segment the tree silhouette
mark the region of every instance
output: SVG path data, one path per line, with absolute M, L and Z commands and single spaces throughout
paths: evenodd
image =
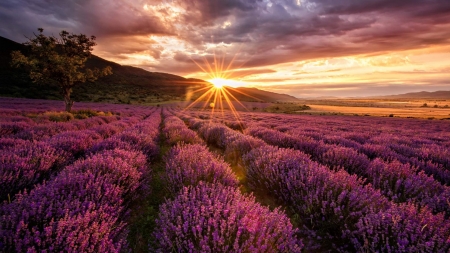
M 73 105 L 71 98 L 72 88 L 87 81 L 93 82 L 100 77 L 112 74 L 112 70 L 110 66 L 100 70 L 96 68 L 92 69 L 85 68 L 85 63 L 90 56 L 94 46 L 96 45 L 95 40 L 95 36 L 88 37 L 83 34 L 73 34 L 63 30 L 59 34 L 59 38 L 54 36 L 45 36 L 42 28 L 38 28 L 39 34 L 34 34 L 34 38 L 28 38 L 27 42 L 23 43 L 28 49 L 26 56 L 19 51 L 14 51 L 11 53 L 12 59 L 11 65 L 14 67 L 25 67 L 29 72 L 30 78 L 36 83 L 42 85 L 54 85 L 58 87 L 62 96 L 64 97 L 65 107 L 66 112 L 70 112 Z

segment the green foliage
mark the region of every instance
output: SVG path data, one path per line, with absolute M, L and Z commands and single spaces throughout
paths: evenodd
M 73 114 L 84 115 L 87 117 L 98 116 L 100 115 L 100 112 L 90 109 L 82 109 L 80 110 L 74 111 Z
M 265 108 L 264 109 L 265 112 L 278 113 L 296 113 L 302 111 L 309 110 L 312 108 L 311 107 L 307 105 L 303 105 L 295 103 L 291 103 L 285 102 L 287 103 L 278 103 Z
M 425 103 L 420 107 L 428 107 L 427 103 Z
M 110 112 L 97 111 L 90 109 L 83 109 L 79 110 L 74 110 L 70 112 L 63 111 L 59 112 L 55 111 L 48 111 L 41 114 L 29 114 L 23 115 L 30 118 L 37 122 L 41 122 L 47 120 L 55 122 L 66 122 L 70 121 L 74 119 L 84 119 L 96 116 L 112 116 L 114 115 Z
M 66 122 L 74 119 L 74 115 L 72 113 L 68 112 L 53 112 L 49 111 L 51 112 L 46 112 L 40 117 L 47 118 L 48 118 L 48 120 L 55 122 Z
M 80 110 L 72 111 L 72 113 L 76 119 L 84 119 L 96 116 L 110 116 L 114 115 L 110 112 L 107 112 L 97 111 L 90 109 L 82 109 Z
M 66 111 L 70 112 L 73 102 L 70 98 L 73 87 L 80 84 L 88 81 L 93 82 L 100 77 L 112 74 L 112 69 L 108 66 L 101 70 L 95 68 L 93 69 L 85 68 L 85 63 L 90 56 L 95 44 L 95 36 L 88 37 L 83 34 L 71 34 L 66 31 L 60 32 L 59 38 L 52 36 L 44 36 L 42 28 L 38 28 L 39 34 L 34 34 L 34 38 L 28 38 L 28 41 L 23 44 L 27 46 L 28 52 L 27 57 L 19 51 L 13 51 L 11 54 L 12 60 L 11 65 L 14 67 L 22 67 L 28 69 L 30 78 L 37 84 L 57 86 L 66 103 Z

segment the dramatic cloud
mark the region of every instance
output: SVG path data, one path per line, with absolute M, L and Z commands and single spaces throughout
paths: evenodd
M 285 92 L 294 94 L 308 85 L 335 83 L 352 83 L 341 93 L 354 94 L 373 91 L 355 80 L 365 79 L 364 83 L 372 81 L 377 84 L 387 72 L 388 82 L 404 82 L 394 87 L 412 88 L 412 79 L 402 73 L 410 73 L 419 68 L 425 73 L 433 73 L 435 69 L 450 66 L 450 60 L 443 59 L 450 44 L 450 1 L 438 0 L 211 0 L 135 0 L 131 1 L 81 0 L 76 1 L 26 0 L 3 0 L 0 6 L 0 22 L 7 25 L 0 26 L 0 35 L 21 42 L 39 27 L 43 27 L 46 32 L 56 34 L 63 29 L 73 32 L 97 35 L 98 43 L 94 53 L 109 60 L 141 67 L 151 71 L 163 71 L 190 77 L 209 78 L 200 69 L 225 69 L 231 63 L 227 73 L 232 78 L 241 79 L 251 85 L 264 86 L 275 91 L 275 85 L 286 85 Z M 441 83 L 448 79 L 449 73 L 444 71 L 434 75 L 431 81 L 425 77 L 414 75 L 425 83 L 430 82 Z M 324 93 L 330 93 L 332 89 L 323 88 Z M 419 86 L 426 90 L 427 85 Z

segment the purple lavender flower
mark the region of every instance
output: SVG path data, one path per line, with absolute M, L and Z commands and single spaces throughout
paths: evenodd
M 182 120 L 174 116 L 169 116 L 164 120 L 164 124 L 163 133 L 165 135 L 167 143 L 170 145 L 174 145 L 181 142 L 193 144 L 198 143 L 202 143 L 202 141 L 195 132 L 187 128 L 187 127 Z
M 4 144 L 0 148 L 0 200 L 5 200 L 9 194 L 10 198 L 19 191 L 30 187 L 52 174 L 52 169 L 60 162 L 60 152 L 53 148 L 49 144 L 42 142 L 38 142 L 34 143 L 20 140 L 14 140 L 10 139 L 0 141 L 0 144 Z
M 300 252 L 303 244 L 295 236 L 296 231 L 285 214 L 278 209 L 271 211 L 255 202 L 254 197 L 242 195 L 235 187 L 226 187 L 219 184 L 205 184 L 201 182 L 197 187 L 185 187 L 174 200 L 169 200 L 160 207 L 159 215 L 156 221 L 156 228 L 154 234 L 156 246 L 153 250 L 157 252 L 279 252 Z
M 227 163 L 210 153 L 206 147 L 198 144 L 190 144 L 188 145 L 179 145 L 172 148 L 167 155 L 165 159 L 166 163 L 166 177 L 168 189 L 171 194 L 174 195 L 184 186 L 195 185 L 202 181 L 213 183 L 220 183 L 227 186 L 237 187 L 238 181 L 236 177 Z
M 444 219 L 443 215 L 432 215 L 430 211 L 425 208 L 419 211 L 414 205 L 408 204 L 404 204 L 399 206 L 394 206 L 387 210 L 370 214 L 361 218 L 357 225 L 358 229 L 354 231 L 355 238 L 352 241 L 358 251 L 363 252 L 449 252 L 450 248 L 450 222 Z
M 253 150 L 243 157 L 247 170 L 247 180 L 254 189 L 261 189 L 266 192 L 271 192 L 288 206 L 300 217 L 305 217 L 302 221 L 308 229 L 312 229 L 318 238 L 330 238 L 339 239 L 342 244 L 336 247 L 342 247 L 349 243 L 356 224 L 360 218 L 371 213 L 376 210 L 383 210 L 389 207 L 390 203 L 377 191 L 370 186 L 363 186 L 363 181 L 343 171 L 334 172 L 323 166 L 310 160 L 308 156 L 299 151 L 290 149 L 283 149 L 271 146 L 266 146 Z
M 0 213 L 0 240 L 3 244 L 6 252 L 14 251 L 19 252 L 41 252 L 42 250 L 61 251 L 67 250 L 69 245 L 73 246 L 71 252 L 98 252 L 102 249 L 109 251 L 116 252 L 123 246 L 124 242 L 113 240 L 122 232 L 123 224 L 116 219 L 122 211 L 121 202 L 122 191 L 119 186 L 112 184 L 109 179 L 89 172 L 71 171 L 62 171 L 54 180 L 38 186 L 29 193 L 18 194 L 16 200 L 10 204 L 1 206 Z M 79 241 L 84 243 L 70 243 Z M 78 234 L 83 236 L 77 238 Z M 100 229 L 95 232 L 95 228 Z

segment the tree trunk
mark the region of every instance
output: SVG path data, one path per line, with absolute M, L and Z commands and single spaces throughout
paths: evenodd
M 65 91 L 64 95 L 65 109 L 68 112 L 70 112 L 72 108 L 74 102 L 72 101 L 70 97 L 71 93 L 71 89 L 70 88 L 66 88 Z

